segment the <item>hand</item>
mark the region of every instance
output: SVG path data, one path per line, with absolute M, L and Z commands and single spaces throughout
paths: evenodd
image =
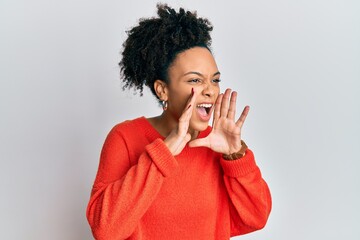
M 211 133 L 207 137 L 199 139 L 194 140 L 189 143 L 189 147 L 198 147 L 202 146 L 207 147 L 213 150 L 213 151 L 225 154 L 229 154 L 237 152 L 241 149 L 241 129 L 249 111 L 249 106 L 246 106 L 238 120 L 235 123 L 236 102 L 237 94 L 235 91 L 231 93 L 231 89 L 227 89 L 224 94 L 220 94 L 217 99 L 215 105 L 213 120 L 213 127 Z M 228 102 L 230 97 L 230 103 Z
M 172 131 L 171 132 L 164 141 L 165 145 L 166 144 L 170 151 L 174 156 L 179 154 L 184 148 L 186 144 L 190 141 L 191 137 L 191 136 L 188 132 L 189 125 L 195 103 L 195 100 L 194 91 L 192 88 L 192 92 L 187 102 L 180 118 L 179 117 L 179 122 L 176 128 Z

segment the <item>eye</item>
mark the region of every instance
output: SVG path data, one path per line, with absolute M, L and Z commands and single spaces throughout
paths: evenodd
M 198 83 L 202 81 L 199 79 L 191 79 L 187 82 L 192 83 Z
M 213 79 L 212 82 L 216 83 L 220 83 L 222 81 L 219 79 Z

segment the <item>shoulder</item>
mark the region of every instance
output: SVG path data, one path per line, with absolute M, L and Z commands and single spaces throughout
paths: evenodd
M 111 129 L 110 133 L 125 134 L 129 132 L 135 133 L 133 132 L 140 128 L 144 125 L 144 121 L 146 121 L 144 117 L 140 117 L 135 119 L 130 120 L 126 120 L 122 122 L 117 124 Z
M 112 138 L 112 137 L 117 139 L 121 138 L 125 142 L 126 142 L 130 145 L 138 144 L 143 145 L 153 141 L 157 138 L 162 138 L 152 127 L 146 118 L 144 116 L 131 120 L 127 120 L 123 122 L 116 124 L 111 130 L 108 137 Z
M 153 132 L 155 132 L 151 128 L 145 117 L 141 117 L 131 120 L 127 120 L 123 122 L 117 124 L 112 128 L 107 137 L 105 141 L 105 146 L 109 146 L 113 149 L 123 149 L 129 157 L 130 164 L 136 164 L 137 160 L 140 155 L 144 150 L 146 146 L 155 140 Z
M 141 117 L 131 120 L 126 120 L 113 126 L 106 136 L 106 142 L 125 142 L 131 140 L 133 135 L 138 135 L 138 129 L 139 129 L 138 125 L 141 124 L 142 118 L 143 117 Z

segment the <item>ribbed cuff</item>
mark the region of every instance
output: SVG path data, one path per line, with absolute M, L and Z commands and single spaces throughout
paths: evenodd
M 253 153 L 250 149 L 246 149 L 245 156 L 239 159 L 235 160 L 225 160 L 222 156 L 220 162 L 225 174 L 231 177 L 240 177 L 245 175 L 255 170 L 257 167 L 254 157 Z
M 145 147 L 146 150 L 152 160 L 158 168 L 163 175 L 165 177 L 169 176 L 178 166 L 178 163 L 165 144 L 162 139 L 158 138 L 153 142 Z

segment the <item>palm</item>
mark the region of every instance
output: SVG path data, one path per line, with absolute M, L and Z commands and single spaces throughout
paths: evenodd
M 214 123 L 212 132 L 208 135 L 210 145 L 209 147 L 214 151 L 222 153 L 227 153 L 227 154 L 235 152 L 239 150 L 241 146 L 241 129 L 232 121 L 224 117 L 219 117 L 221 118 Z
M 214 151 L 219 153 L 228 154 L 236 152 L 240 150 L 241 146 L 241 129 L 249 110 L 249 106 L 245 107 L 239 119 L 235 122 L 236 97 L 237 93 L 235 92 L 231 93 L 230 104 L 229 99 L 231 90 L 227 89 L 224 94 L 219 95 L 215 105 L 214 113 L 213 128 L 211 133 L 205 138 L 195 140 L 189 143 L 191 147 L 196 147 L 203 146 L 208 147 Z

